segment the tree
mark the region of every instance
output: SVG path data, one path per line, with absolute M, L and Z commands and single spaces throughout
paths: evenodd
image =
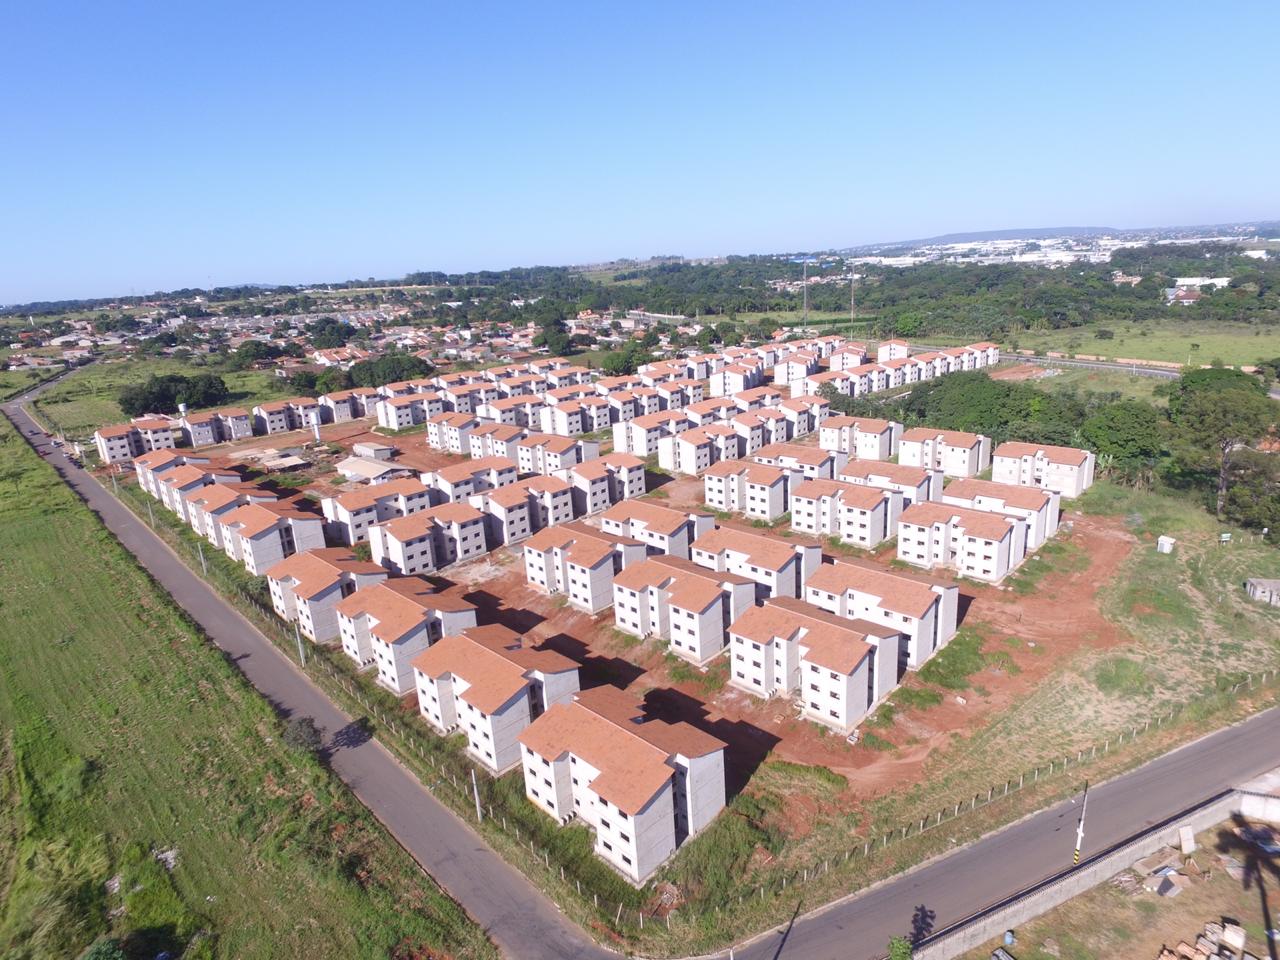
M 322 734 L 313 718 L 305 716 L 296 716 L 289 719 L 285 726 L 282 737 L 283 742 L 293 749 L 314 754 L 320 751 L 323 740 Z
M 348 389 L 353 386 L 352 378 L 348 371 L 336 366 L 327 368 L 317 375 L 314 386 L 317 392 L 321 394 L 326 394 Z
M 888 954 L 889 960 L 911 960 L 913 952 L 912 946 L 910 942 L 907 938 L 900 936 L 895 936 L 890 941 L 888 945 Z
M 1197 390 L 1182 398 L 1173 420 L 1189 447 L 1204 452 L 1217 474 L 1216 515 L 1221 519 L 1226 502 L 1233 454 L 1238 448 L 1248 447 L 1264 435 L 1277 420 L 1277 405 L 1266 395 L 1246 387 L 1234 386 L 1224 390 L 1210 389 Z
M 103 939 L 96 942 L 81 956 L 80 960 L 127 960 L 127 955 L 121 947 L 118 941 L 111 939 Z
M 1100 456 L 1111 456 L 1115 469 L 1128 472 L 1138 469 L 1154 460 L 1161 452 L 1160 416 L 1152 405 L 1137 400 L 1127 400 L 1105 406 L 1085 420 L 1080 429 L 1084 445 Z

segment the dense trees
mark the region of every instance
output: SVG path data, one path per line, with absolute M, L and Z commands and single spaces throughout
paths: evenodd
M 1181 441 L 1190 449 L 1200 453 L 1211 471 L 1216 474 L 1216 515 L 1223 517 L 1229 491 L 1233 456 L 1238 449 L 1244 449 L 1257 442 L 1277 420 L 1277 404 L 1259 391 L 1241 386 L 1219 387 L 1212 385 L 1191 391 L 1183 397 L 1176 411 L 1171 407 L 1171 415 Z
M 354 364 L 349 371 L 351 385 L 361 387 L 376 387 L 387 383 L 429 376 L 435 370 L 429 363 L 411 354 L 403 352 L 392 352 L 380 357 Z
M 354 331 L 350 326 L 331 317 L 323 317 L 318 320 L 307 325 L 305 332 L 313 347 L 317 349 L 329 349 L 343 346 L 354 336 Z
M 124 387 L 117 400 L 123 411 L 130 416 L 137 416 L 146 412 L 167 413 L 177 413 L 180 402 L 193 409 L 214 406 L 227 402 L 230 394 L 225 383 L 220 376 L 205 373 L 189 377 L 176 374 L 151 377 L 143 384 Z

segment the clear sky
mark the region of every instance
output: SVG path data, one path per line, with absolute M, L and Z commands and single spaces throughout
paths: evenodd
M 709 3 L 236 3 L 49 3 L 9 3 L 0 25 L 0 303 L 248 282 L 300 282 L 672 254 L 691 256 L 824 248 L 969 230 L 1066 225 L 1177 225 L 1280 217 L 1280 129 L 1274 72 L 1280 21 L 1278 3 L 1078 2 Z

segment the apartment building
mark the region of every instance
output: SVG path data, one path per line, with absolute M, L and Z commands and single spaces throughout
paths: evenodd
M 449 502 L 462 502 L 473 495 L 512 484 L 517 480 L 517 467 L 515 462 L 504 457 L 485 457 L 447 466 L 420 474 L 421 483 L 430 491 L 433 505 Z
M 522 550 L 527 582 L 550 595 L 564 595 L 572 606 L 594 615 L 613 603 L 613 582 L 617 573 L 645 559 L 646 549 L 643 543 L 629 537 L 605 533 L 580 521 L 575 521 L 543 529 L 526 542 Z
M 829 369 L 836 371 L 845 371 L 865 364 L 867 359 L 867 353 L 865 344 L 848 342 L 834 351 L 829 358 Z
M 94 432 L 94 441 L 100 461 L 106 465 L 128 462 L 147 452 L 174 448 L 176 444 L 173 427 L 169 421 L 157 419 L 142 419 L 126 424 L 101 428 Z
M 387 571 L 375 563 L 360 560 L 346 547 L 313 549 L 287 557 L 265 571 L 274 611 L 283 621 L 296 623 L 302 635 L 317 643 L 327 643 L 339 637 L 337 605 L 340 601 L 360 589 L 385 580 Z
M 307 428 L 320 422 L 320 408 L 318 402 L 310 398 L 295 397 L 287 399 L 262 403 L 252 408 L 253 427 L 254 433 L 268 435 Z
M 800 381 L 817 372 L 819 368 L 819 358 L 816 353 L 807 351 L 796 351 L 783 358 L 780 358 L 773 368 L 773 383 L 778 386 L 790 386 L 793 382 Z
M 789 443 L 780 443 L 765 446 L 756 451 L 752 457 L 756 462 L 782 468 L 799 474 L 808 479 L 833 479 L 845 464 L 847 456 L 839 451 L 824 450 L 818 447 Z
M 789 509 L 789 491 L 799 475 L 783 468 L 741 460 L 727 460 L 715 464 L 704 473 L 704 499 L 708 507 L 717 511 L 740 513 L 749 518 L 772 522 L 783 516 Z
M 729 397 L 761 386 L 764 379 L 764 365 L 754 362 L 734 362 L 726 365 L 711 373 L 708 379 L 707 395 L 711 397 Z
M 236 470 L 211 465 L 201 466 L 187 464 L 165 471 L 156 482 L 160 492 L 160 500 L 164 506 L 179 516 L 184 523 L 190 523 L 190 518 L 187 511 L 186 494 L 212 484 L 238 484 L 243 479 Z
M 275 502 L 278 498 L 276 494 L 251 484 L 235 483 L 222 483 L 204 486 L 190 491 L 185 495 L 187 521 L 196 533 L 219 549 L 224 549 L 221 534 L 220 518 L 240 506 L 250 503 Z
M 165 448 L 139 454 L 131 460 L 139 488 L 158 500 L 162 495 L 159 481 L 168 472 L 185 466 L 210 467 L 214 465 L 214 458 L 206 454 L 195 454 L 170 448 Z
M 185 413 L 179 419 L 179 426 L 186 445 L 194 448 L 216 444 L 218 440 L 218 419 L 214 410 L 194 413 Z
M 880 343 L 877 349 L 876 357 L 878 362 L 905 359 L 909 354 L 909 344 L 906 340 L 892 339 Z
M 445 413 L 445 404 L 438 395 L 431 393 L 413 393 L 378 400 L 374 406 L 376 418 L 379 425 L 387 429 L 400 430 L 426 423 L 429 419 L 441 416 Z
M 568 482 L 571 490 L 573 512 L 575 516 L 593 515 L 624 499 L 641 496 L 646 492 L 644 462 L 631 454 L 616 453 L 575 465 L 557 475 Z
M 973 478 L 952 481 L 943 491 L 942 502 L 950 505 L 1020 516 L 1027 520 L 1027 551 L 1032 551 L 1056 534 L 1060 515 L 1060 497 L 1057 492 L 1046 489 L 1016 486 Z
M 830 404 L 825 398 L 817 396 L 801 396 L 783 400 L 777 406 L 779 411 L 787 418 L 789 435 L 793 438 L 799 438 L 818 430 L 829 414 Z
M 467 738 L 469 754 L 492 774 L 499 775 L 519 763 L 521 756 L 520 737 L 533 721 L 557 705 L 571 703 L 579 688 L 578 663 L 552 650 L 528 644 L 523 637 L 500 625 L 468 628 L 449 635 L 417 654 L 411 662 L 421 716 L 443 736 L 460 730 Z
M 476 626 L 476 607 L 457 596 L 439 593 L 421 577 L 396 577 L 358 589 L 336 604 L 339 635 L 344 652 L 362 669 L 375 667 L 379 683 L 397 695 L 404 695 L 416 689 L 412 661 L 433 643 Z
M 897 630 L 905 639 L 900 654 L 899 670 L 917 669 L 954 636 L 957 628 L 959 590 L 954 583 L 884 567 L 869 560 L 839 559 L 834 563 L 821 565 L 805 584 L 805 598 L 808 603 L 845 619 L 864 620 Z
M 733 399 L 740 412 L 747 412 L 758 409 L 779 407 L 786 397 L 782 391 L 773 386 L 761 386 L 756 388 L 746 390 L 733 395 Z
M 251 576 L 259 576 L 276 563 L 296 553 L 325 547 L 323 517 L 300 510 L 294 503 L 273 501 L 269 502 L 250 502 L 230 511 L 218 519 L 224 552 L 234 560 L 242 563 Z
M 821 562 L 821 550 L 818 546 L 793 543 L 782 539 L 727 527 L 717 527 L 698 537 L 691 546 L 690 557 L 693 563 L 717 571 L 733 573 L 752 580 L 759 585 L 757 595 L 763 597 L 799 597 L 805 582 Z
M 776 598 L 749 609 L 730 626 L 730 684 L 760 698 L 793 697 L 800 703 L 802 716 L 846 735 L 896 686 L 901 635 L 893 628 L 863 620 L 847 620 L 793 598 Z
M 635 539 L 645 544 L 649 553 L 661 553 L 688 559 L 691 542 L 714 527 L 714 519 L 709 515 L 694 513 L 684 513 L 641 500 L 626 500 L 614 505 L 601 515 L 600 525 L 603 532 Z
M 729 420 L 736 414 L 740 412 L 738 406 L 731 398 L 723 397 L 713 397 L 702 401 L 686 406 L 683 412 L 689 419 L 693 426 L 702 426 L 712 423 Z
M 660 438 L 658 445 L 659 467 L 672 472 L 697 477 L 713 464 L 721 461 L 739 458 L 744 451 L 743 441 L 734 427 L 723 424 L 710 424 L 682 431 L 679 435 Z
M 1096 457 L 1091 451 L 1067 447 L 1007 441 L 996 448 L 993 458 L 992 480 L 1000 483 L 1045 489 L 1070 499 L 1079 496 L 1093 484 Z
M 511 426 L 526 428 L 540 428 L 542 411 L 545 405 L 539 396 L 525 393 L 519 393 L 490 400 L 481 406 L 477 412 L 477 416 L 484 421 Z
M 519 736 L 526 796 L 561 825 L 576 817 L 594 830 L 596 855 L 638 886 L 647 880 L 685 840 L 707 827 L 725 805 L 724 742 L 687 724 L 644 719 L 643 709 L 615 688 L 599 687 L 578 694 L 572 702 L 553 705 Z
M 694 426 L 688 416 L 683 411 L 663 411 L 635 417 L 629 421 L 613 424 L 614 451 L 632 454 L 644 458 L 658 455 L 659 441 L 665 437 L 673 437 Z
M 899 446 L 899 464 L 937 470 L 949 477 L 973 477 L 990 467 L 991 449 L 989 438 L 973 433 L 921 427 L 908 430 L 902 434 Z
M 404 517 L 429 508 L 432 504 L 431 490 L 415 478 L 405 478 L 360 488 L 322 499 L 321 506 L 329 534 L 348 546 L 366 540 L 373 525 L 398 517 Z
M 479 426 L 479 422 L 473 415 L 465 413 L 447 412 L 426 419 L 427 428 L 426 435 L 427 442 L 432 448 L 459 455 L 469 454 L 469 436 L 471 431 Z
M 342 423 L 376 414 L 376 405 L 381 398 L 377 391 L 371 388 L 356 388 L 323 395 L 318 399 L 322 420 L 326 423 Z
M 943 488 L 943 474 L 938 470 L 906 466 L 889 462 L 851 460 L 840 470 L 839 479 L 843 482 L 896 491 L 902 494 L 904 509 L 913 503 L 940 499 Z
M 839 452 L 852 459 L 887 461 L 899 454 L 899 442 L 903 431 L 902 424 L 884 419 L 842 416 L 831 416 L 824 421 L 819 429 L 819 447 L 824 450 Z
M 536 476 L 510 485 L 470 496 L 468 503 L 485 515 L 486 540 L 491 547 L 521 542 L 540 529 L 571 521 L 574 516 L 572 490 L 567 482 L 557 477 Z
M 902 511 L 902 495 L 896 491 L 829 480 L 808 480 L 796 486 L 792 492 L 790 505 L 792 530 L 820 537 L 834 536 L 846 543 L 870 549 L 895 535 L 897 520 Z
M 468 504 L 450 503 L 429 508 L 367 527 L 372 560 L 398 575 L 411 575 L 429 573 L 456 562 L 464 562 L 487 553 L 487 546 L 484 514 Z
M 997 583 L 1025 559 L 1028 521 L 1022 517 L 934 502 L 914 504 L 899 517 L 897 558 L 907 563 L 929 569 L 940 566 L 956 570 L 962 575 L 987 582 Z
M 520 473 L 549 475 L 595 458 L 599 456 L 599 442 L 541 433 L 530 433 L 516 442 L 517 462 Z
M 669 642 L 672 653 L 698 665 L 705 663 L 724 649 L 727 643 L 728 626 L 755 602 L 756 583 L 734 573 L 714 571 L 685 560 L 668 556 L 655 556 L 624 569 L 613 578 L 613 603 L 616 628 L 642 638 L 652 635 Z
M 517 458 L 516 443 L 526 435 L 524 428 L 510 424 L 500 423 L 483 423 L 470 432 L 468 439 L 470 457 L 477 460 L 493 457 L 501 457 L 514 462 Z

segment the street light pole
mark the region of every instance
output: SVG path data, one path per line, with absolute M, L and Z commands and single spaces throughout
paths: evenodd
M 1081 812 L 1078 822 L 1076 844 L 1073 860 L 1073 865 L 1078 865 L 1080 860 L 1080 856 L 1084 833 L 1085 818 L 1087 810 L 1088 786 L 1088 781 L 1086 781 L 1082 798 Z

